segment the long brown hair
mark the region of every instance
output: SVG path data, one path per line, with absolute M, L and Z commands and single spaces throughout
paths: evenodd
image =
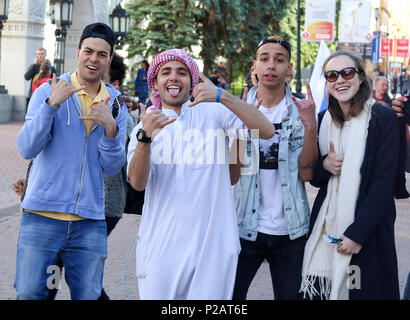
M 354 62 L 355 66 L 359 71 L 358 75 L 362 82 L 356 95 L 353 97 L 350 109 L 350 116 L 354 117 L 360 114 L 364 107 L 365 102 L 371 97 L 372 91 L 371 83 L 368 77 L 365 72 L 365 63 L 361 57 L 350 51 L 342 51 L 344 50 L 335 52 L 328 57 L 325 62 L 323 66 L 323 72 L 325 72 L 326 66 L 330 60 L 336 57 L 341 56 L 347 56 L 351 58 Z M 336 123 L 342 127 L 345 121 L 345 117 L 343 113 L 342 109 L 338 101 L 334 97 L 329 94 L 329 98 L 328 109 L 333 119 Z
M 34 86 L 38 86 L 38 85 L 43 78 L 49 77 L 49 76 L 48 72 L 52 70 L 51 64 L 47 61 L 46 61 L 41 64 L 39 73 L 34 76 L 33 81 Z

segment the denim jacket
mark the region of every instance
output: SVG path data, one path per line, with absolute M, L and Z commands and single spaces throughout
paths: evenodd
M 292 94 L 289 87 L 286 85 L 286 91 L 285 95 L 287 103 L 287 109 L 281 122 L 282 126 L 281 137 L 279 144 L 279 153 L 278 166 L 283 199 L 284 212 L 288 222 L 288 230 L 290 239 L 295 239 L 307 234 L 309 228 L 310 210 L 304 183 L 298 177 L 298 171 L 299 167 L 298 163 L 304 140 L 304 127 L 299 116 L 297 108 L 292 99 Z M 242 239 L 255 241 L 257 234 L 260 194 L 259 155 L 259 140 L 248 136 L 247 143 L 247 154 L 243 159 L 250 159 L 241 169 L 240 179 L 234 188 L 234 195 L 238 218 L 239 234 Z M 254 103 L 257 91 L 257 85 L 248 92 L 248 103 Z

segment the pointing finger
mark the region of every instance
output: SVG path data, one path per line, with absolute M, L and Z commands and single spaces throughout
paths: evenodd
M 312 101 L 313 103 L 314 101 L 313 96 L 311 90 L 310 85 L 308 82 L 306 85 L 308 100 Z
M 78 88 L 75 88 L 74 86 L 74 91 L 72 92 L 75 92 L 73 93 L 78 92 L 85 89 L 87 87 L 84 85 Z
M 56 81 L 56 75 L 54 72 L 52 76 L 52 81 L 51 86 L 53 87 L 55 85 Z
M 176 121 L 176 118 L 172 118 L 170 119 L 169 119 L 163 122 L 161 125 L 162 128 L 170 124 L 175 121 Z

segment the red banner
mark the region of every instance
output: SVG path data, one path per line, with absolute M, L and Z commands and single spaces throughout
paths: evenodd
M 409 55 L 409 39 L 397 39 L 396 42 L 396 56 L 399 57 L 408 57 Z
M 382 38 L 381 40 L 380 53 L 380 57 L 387 57 L 387 53 L 388 51 L 389 55 L 388 53 L 389 56 L 393 56 L 393 39 Z M 388 40 L 390 41 L 387 41 Z

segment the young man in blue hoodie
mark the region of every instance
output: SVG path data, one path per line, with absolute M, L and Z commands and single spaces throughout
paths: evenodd
M 87 26 L 83 31 L 77 51 L 78 68 L 75 72 L 63 74 L 58 80 L 54 74 L 51 83 L 46 83 L 36 90 L 30 102 L 25 123 L 18 137 L 18 150 L 25 159 L 33 159 L 24 200 L 21 205 L 23 212 L 18 243 L 15 285 L 17 292 L 17 299 L 47 299 L 48 290 L 59 286 L 59 273 L 55 265 L 59 257 L 65 266 L 65 279 L 70 289 L 72 299 L 97 299 L 101 293 L 104 262 L 107 255 L 107 244 L 106 225 L 104 219 L 104 185 L 103 174 L 114 175 L 121 169 L 125 160 L 125 142 L 127 110 L 119 92 L 112 86 L 100 80 L 112 61 L 115 37 L 111 27 L 101 23 L 96 23 Z

